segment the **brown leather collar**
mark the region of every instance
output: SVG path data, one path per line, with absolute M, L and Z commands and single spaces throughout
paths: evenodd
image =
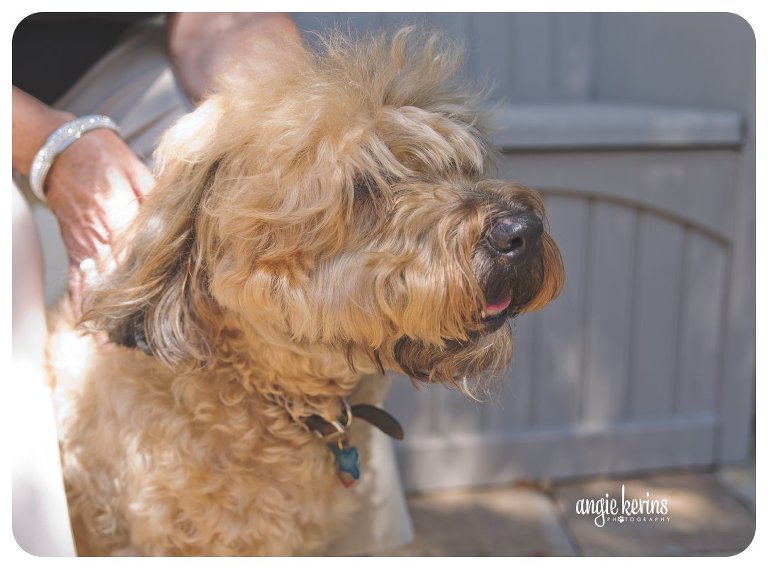
M 359 418 L 373 425 L 392 438 L 399 440 L 404 439 L 404 432 L 399 422 L 390 414 L 379 407 L 367 404 L 356 404 L 350 407 L 346 400 L 342 399 L 343 411 L 335 421 L 331 422 L 316 414 L 306 417 L 302 421 L 308 428 L 320 437 L 326 440 L 332 440 L 343 435 L 351 423 L 353 417 Z

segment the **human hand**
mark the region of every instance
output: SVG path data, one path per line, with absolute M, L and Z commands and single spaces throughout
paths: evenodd
M 83 294 L 88 285 L 92 284 L 100 272 L 110 270 L 117 261 L 114 248 L 116 236 L 133 220 L 144 197 L 152 188 L 154 181 L 149 169 L 113 131 L 98 129 L 85 134 L 56 158 L 46 178 L 46 195 L 49 207 L 57 219 L 69 261 L 68 280 L 73 310 L 77 318 L 81 316 Z

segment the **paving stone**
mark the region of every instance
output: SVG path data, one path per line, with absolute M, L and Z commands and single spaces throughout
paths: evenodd
M 529 488 L 506 487 L 493 489 L 462 491 L 444 491 L 410 497 L 408 501 L 415 528 L 415 540 L 407 546 L 384 555 L 423 556 L 551 556 L 574 555 L 575 551 L 558 518 L 559 514 L 554 504 L 545 494 Z
M 586 556 L 729 555 L 744 550 L 751 542 L 755 529 L 755 518 L 752 512 L 719 483 L 716 476 L 710 473 L 688 473 L 659 475 L 637 478 L 602 478 L 581 482 L 556 484 L 554 495 L 565 521 L 581 553 Z M 608 493 L 610 498 L 615 498 L 621 510 L 622 482 L 625 487 L 625 500 L 668 500 L 668 514 L 631 515 L 608 516 L 603 528 L 595 524 L 594 515 L 580 515 L 575 511 L 579 499 L 601 499 Z
M 747 463 L 730 465 L 720 468 L 717 473 L 718 478 L 723 484 L 740 498 L 750 508 L 753 513 L 756 511 L 756 494 L 755 461 L 753 459 Z

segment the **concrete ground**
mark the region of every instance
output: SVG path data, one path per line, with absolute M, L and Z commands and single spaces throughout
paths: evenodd
M 410 496 L 409 502 L 416 533 L 415 541 L 403 548 L 384 554 L 395 556 L 709 556 L 733 555 L 745 549 L 751 541 L 755 531 L 755 464 L 751 462 L 715 470 L 691 470 L 660 473 L 631 477 L 601 477 L 552 483 L 530 482 L 472 490 L 450 490 Z M 579 514 L 576 506 L 590 500 L 592 509 L 602 504 L 610 506 L 615 498 L 616 515 L 607 514 L 603 524 L 596 513 Z

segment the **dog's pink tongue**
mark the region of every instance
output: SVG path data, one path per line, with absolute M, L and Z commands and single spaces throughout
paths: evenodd
M 486 314 L 492 314 L 499 313 L 506 309 L 511 303 L 511 295 L 508 296 L 497 302 L 493 304 L 486 305 L 484 310 Z

